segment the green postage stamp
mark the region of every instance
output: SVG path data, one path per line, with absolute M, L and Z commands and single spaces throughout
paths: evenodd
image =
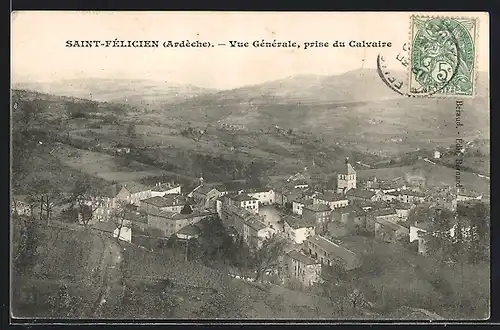
M 477 19 L 471 18 L 433 17 L 411 16 L 411 41 L 410 56 L 411 64 L 409 80 L 409 94 L 415 96 L 458 96 L 463 97 L 474 96 L 475 90 L 476 66 L 476 47 Z

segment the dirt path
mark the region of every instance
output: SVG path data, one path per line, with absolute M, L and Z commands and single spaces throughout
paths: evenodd
M 119 305 L 121 302 L 123 291 L 122 273 L 120 269 L 120 263 L 123 258 L 119 244 L 114 239 L 107 237 L 103 237 L 105 242 L 105 246 L 101 262 L 100 271 L 101 285 L 98 297 L 94 306 L 94 315 L 98 316 L 104 306 L 109 307 Z

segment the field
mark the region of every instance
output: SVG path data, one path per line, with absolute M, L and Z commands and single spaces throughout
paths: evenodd
M 166 172 L 147 165 L 134 161 L 124 165 L 124 158 L 103 153 L 89 151 L 76 148 L 62 144 L 58 144 L 54 149 L 53 154 L 60 160 L 62 164 L 80 171 L 103 179 L 107 181 L 113 181 L 120 182 L 138 180 L 152 176 L 160 176 Z

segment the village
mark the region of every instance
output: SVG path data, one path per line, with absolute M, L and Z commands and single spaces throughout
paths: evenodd
M 341 267 L 346 272 L 359 268 L 363 263 L 363 258 L 351 244 L 344 244 L 343 238 L 361 236 L 389 244 L 397 244 L 413 249 L 420 255 L 427 255 L 427 236 L 432 225 L 432 219 L 423 217 L 412 222 L 409 218 L 411 212 L 419 207 L 456 211 L 458 204 L 481 201 L 484 196 L 453 187 L 427 187 L 425 177 L 410 175 L 386 181 L 373 177 L 363 180 L 359 180 L 355 169 L 346 157 L 343 170 L 336 174 L 336 189 L 319 191 L 311 187 L 307 169 L 271 186 L 264 186 L 241 181 L 210 183 L 201 178 L 197 186 L 191 191 L 182 191 L 181 185 L 171 182 L 147 186 L 138 182 L 127 182 L 111 185 L 82 201 L 81 205 L 86 211 L 78 214 L 80 224 L 111 234 L 120 241 L 133 242 L 135 236 L 146 236 L 149 229 L 158 230 L 164 240 L 175 236 L 179 241 L 187 243 L 199 236 L 202 222 L 212 217 L 219 217 L 226 231 L 236 240 L 240 239 L 253 251 L 258 250 L 266 241 L 278 238 L 287 242 L 279 256 L 279 266 L 266 270 L 266 274 L 274 274 L 282 285 L 292 281 L 306 287 L 319 283 L 335 268 Z M 39 210 L 20 196 L 14 196 L 12 210 L 19 215 L 28 215 Z M 455 235 L 456 224 L 452 223 L 448 229 L 449 235 Z

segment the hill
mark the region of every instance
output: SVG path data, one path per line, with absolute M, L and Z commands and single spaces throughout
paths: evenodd
M 188 121 L 204 121 L 213 123 L 243 126 L 250 130 L 279 127 L 286 129 L 295 129 L 316 134 L 320 132 L 325 138 L 335 142 L 339 145 L 363 152 L 378 150 L 391 154 L 410 151 L 419 148 L 433 148 L 453 143 L 456 134 L 455 123 L 455 99 L 423 98 L 410 98 L 399 96 L 387 87 L 380 79 L 376 71 L 369 69 L 361 69 L 334 76 L 323 76 L 305 75 L 292 77 L 285 79 L 201 96 L 180 102 L 172 102 L 163 106 L 162 110 L 166 115 Z M 461 119 L 464 138 L 489 138 L 489 108 L 487 75 L 481 74 L 478 81 L 478 96 L 473 100 L 465 100 Z
M 213 89 L 207 89 L 191 85 L 184 85 L 171 83 L 164 81 L 144 80 L 136 79 L 132 80 L 120 79 L 104 79 L 91 78 L 87 79 L 68 79 L 52 82 L 44 82 L 38 83 L 22 82 L 13 84 L 13 88 L 18 89 L 22 89 L 61 96 L 65 96 L 90 99 L 95 101 L 99 101 L 123 103 L 134 105 L 147 105 L 154 102 L 163 102 L 184 100 L 184 99 L 216 91 Z

